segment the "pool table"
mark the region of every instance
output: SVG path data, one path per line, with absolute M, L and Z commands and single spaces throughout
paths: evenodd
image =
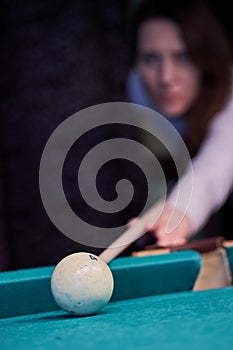
M 13 349 L 55 349 L 123 349 L 173 349 L 224 350 L 233 348 L 233 287 L 228 287 L 202 291 L 193 291 L 192 289 L 201 267 L 201 255 L 197 252 L 191 250 L 153 256 L 116 258 L 109 263 L 114 279 L 114 291 L 110 302 L 95 315 L 79 317 L 72 316 L 59 309 L 53 299 L 50 289 L 50 279 L 54 266 L 4 272 L 0 273 L 0 350 Z M 232 249 L 229 256 L 232 260 Z

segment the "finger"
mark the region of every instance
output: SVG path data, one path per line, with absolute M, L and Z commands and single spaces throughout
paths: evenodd
M 188 240 L 182 239 L 178 239 L 174 237 L 171 237 L 171 239 L 161 239 L 157 240 L 157 245 L 160 247 L 175 247 L 183 245 L 188 242 L 186 241 Z

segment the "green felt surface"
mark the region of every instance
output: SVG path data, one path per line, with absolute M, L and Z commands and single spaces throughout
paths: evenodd
M 138 258 L 134 257 L 127 257 L 114 259 L 110 264 L 114 279 L 114 289 L 112 297 L 112 301 L 173 292 L 180 291 L 191 290 L 194 284 L 200 269 L 201 261 L 199 253 L 192 251 L 184 251 L 163 255 L 142 257 Z M 11 317 L 19 315 L 50 311 L 58 309 L 51 294 L 50 285 L 51 275 L 54 267 L 41 268 L 13 271 L 0 273 L 0 318 Z
M 6 350 L 18 349 L 23 350 L 83 349 L 140 350 L 148 349 L 185 350 L 233 350 L 233 287 L 204 291 L 193 292 L 192 288 L 199 271 L 201 262 L 200 254 L 192 251 L 185 251 L 165 255 L 141 257 L 128 257 L 115 259 L 110 264 L 115 283 L 115 289 L 111 301 L 95 315 L 82 317 L 72 316 L 57 308 L 50 291 L 50 278 L 54 267 L 50 267 L 0 273 L 0 350 Z
M 228 260 L 231 273 L 232 277 L 233 275 L 233 247 L 227 247 L 226 250 L 226 252 Z
M 198 292 L 182 292 L 111 302 L 96 315 L 85 317 L 72 317 L 59 310 L 50 312 L 8 318 L 0 320 L 0 350 L 15 349 L 35 350 L 44 349 L 50 350 L 69 349 L 117 349 L 133 350 L 137 349 L 196 350 L 218 350 L 231 350 L 233 342 L 233 286 L 222 289 Z

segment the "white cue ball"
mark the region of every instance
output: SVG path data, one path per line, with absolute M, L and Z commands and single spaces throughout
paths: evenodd
M 52 294 L 58 306 L 69 313 L 77 315 L 89 315 L 94 314 L 104 307 L 109 301 L 113 292 L 114 282 L 111 270 L 105 262 L 94 254 L 83 252 L 79 252 L 70 255 L 61 260 L 56 266 L 52 274 L 51 281 L 51 288 Z

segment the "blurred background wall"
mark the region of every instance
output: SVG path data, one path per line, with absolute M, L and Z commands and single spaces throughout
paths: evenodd
M 1 74 L 0 84 L 1 92 L 0 151 L 0 270 L 20 268 L 53 264 L 65 255 L 81 248 L 78 244 L 70 240 L 60 233 L 50 221 L 43 207 L 40 197 L 38 181 L 38 174 L 41 155 L 46 142 L 53 131 L 60 123 L 72 114 L 84 108 L 101 103 L 115 101 L 123 101 L 125 97 L 125 79 L 129 67 L 128 59 L 127 26 L 130 10 L 133 5 L 133 1 L 115 0 L 84 1 L 78 0 L 56 0 L 50 1 L 30 0 L 2 0 L 1 5 L 1 31 L 2 35 L 0 64 Z M 229 35 L 232 41 L 232 32 L 229 5 L 224 1 L 218 2 L 208 1 L 222 21 Z

